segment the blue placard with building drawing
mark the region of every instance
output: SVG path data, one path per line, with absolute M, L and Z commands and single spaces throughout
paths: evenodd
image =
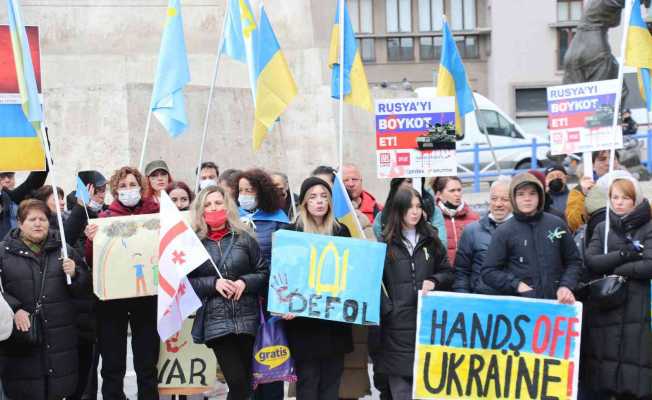
M 297 316 L 314 318 L 365 325 L 375 325 L 379 324 L 381 283 L 386 250 L 386 244 L 362 240 L 282 230 L 274 233 L 268 302 L 268 312 L 280 314 L 291 313 Z

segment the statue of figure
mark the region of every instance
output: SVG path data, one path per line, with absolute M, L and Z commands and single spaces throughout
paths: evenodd
M 621 22 L 621 12 L 625 5 L 625 0 L 592 0 L 586 8 L 575 35 L 564 57 L 564 67 L 565 71 L 563 82 L 565 84 L 614 79 L 618 77 L 618 63 L 611 50 L 607 37 L 607 29 L 619 26 Z M 639 0 L 649 8 L 651 0 Z

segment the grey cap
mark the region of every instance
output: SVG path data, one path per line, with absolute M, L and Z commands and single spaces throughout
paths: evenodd
M 159 170 L 163 170 L 167 173 L 169 174 L 170 172 L 168 167 L 164 160 L 157 160 L 153 161 L 152 161 L 146 165 L 145 170 L 145 174 L 146 176 L 150 176 L 154 171 Z

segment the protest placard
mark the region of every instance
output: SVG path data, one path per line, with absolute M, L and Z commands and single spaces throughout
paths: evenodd
M 431 292 L 419 297 L 414 374 L 413 397 L 427 399 L 498 399 L 575 399 L 577 395 L 577 385 L 582 317 L 582 304 L 566 305 L 554 301 L 502 296 L 490 296 L 437 292 Z
M 379 178 L 440 176 L 449 176 L 457 174 L 454 97 L 439 97 L 431 99 L 418 98 L 377 100 L 375 104 L 376 145 L 377 161 L 377 174 Z
M 191 332 L 194 316 L 185 320 L 181 331 L 167 340 L 161 343 L 157 368 L 158 372 L 158 385 L 160 394 L 177 395 L 189 395 L 201 393 L 211 389 L 216 379 L 217 363 L 213 351 L 205 345 L 193 343 Z
M 619 80 L 609 80 L 551 87 L 547 87 L 548 117 L 548 126 L 550 138 L 551 153 L 554 155 L 596 151 L 622 147 L 622 132 L 620 126 L 616 126 L 616 133 L 612 128 L 616 96 L 619 92 L 618 88 Z
M 281 230 L 273 235 L 272 258 L 268 302 L 268 311 L 279 314 L 291 313 L 297 316 L 314 318 L 365 325 L 377 325 L 379 320 L 380 294 L 386 244 L 356 239 Z
M 22 108 L 23 100 L 20 95 L 9 25 L 0 25 L 0 171 L 28 171 L 45 169 L 45 155 L 38 133 L 27 119 Z M 29 43 L 38 93 L 42 93 L 41 86 L 41 75 L 39 29 L 35 26 L 26 26 L 25 29 Z
M 94 293 L 102 300 L 150 296 L 157 294 L 158 286 L 158 255 L 160 220 L 159 214 L 137 215 L 94 219 L 92 223 L 98 225 L 98 231 L 93 242 L 93 283 Z M 183 217 L 188 221 L 189 212 L 182 212 Z

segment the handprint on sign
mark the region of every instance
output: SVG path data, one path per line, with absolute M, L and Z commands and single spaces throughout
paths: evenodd
M 287 274 L 283 273 L 272 276 L 272 281 L 271 286 L 276 292 L 279 302 L 284 303 L 289 303 L 291 298 L 291 293 L 285 295 L 284 293 L 288 291 L 288 285 Z M 298 290 L 296 290 L 292 293 L 298 293 Z
M 166 347 L 167 352 L 171 353 L 175 353 L 179 352 L 181 348 L 182 348 L 188 344 L 187 340 L 182 343 L 178 346 L 177 344 L 179 340 L 180 332 L 179 332 L 173 336 L 169 339 L 165 341 Z

